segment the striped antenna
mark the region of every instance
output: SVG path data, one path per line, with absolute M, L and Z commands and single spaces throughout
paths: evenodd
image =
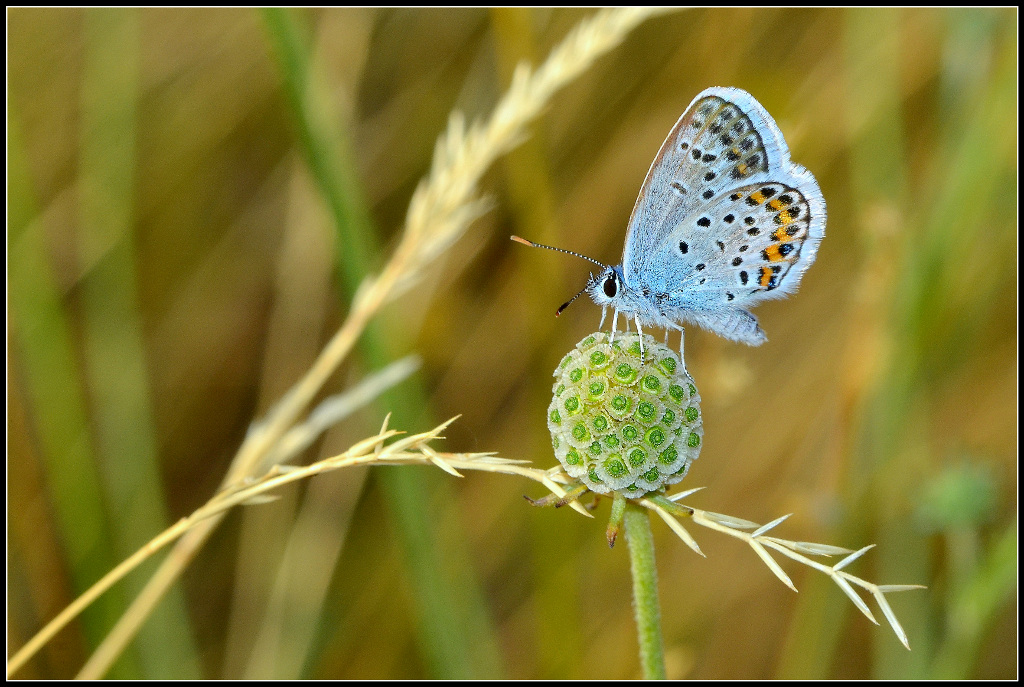
M 605 269 L 609 267 L 589 257 L 572 251 L 536 243 L 515 235 L 511 235 L 510 239 L 528 246 L 548 249 L 572 255 L 584 259 L 600 266 Z M 587 285 L 567 302 L 560 306 L 556 312 L 556 317 L 560 315 L 567 307 L 584 293 L 591 284 L 589 280 Z
M 607 269 L 609 267 L 600 262 L 589 257 L 572 251 L 536 243 L 515 235 L 511 235 L 511 240 L 515 241 L 528 246 L 548 249 L 572 255 L 584 259 Z
M 589 283 L 579 292 L 568 301 L 560 306 L 556 312 L 556 317 L 560 316 L 561 313 L 589 288 L 591 282 L 587 282 Z

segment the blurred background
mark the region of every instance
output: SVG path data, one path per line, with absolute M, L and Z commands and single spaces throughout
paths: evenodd
M 691 527 L 708 558 L 697 557 L 660 522 L 654 523 L 669 677 L 681 678 L 1014 678 L 1017 674 L 1017 10 L 736 10 L 681 11 L 651 19 L 551 100 L 526 141 L 490 169 L 482 184 L 494 204 L 413 290 L 387 308 L 328 387 L 334 393 L 409 352 L 423 357 L 419 373 L 330 433 L 303 460 L 332 455 L 376 431 L 389 410 L 396 428 L 419 431 L 462 413 L 438 447 L 555 464 L 545 423 L 553 369 L 566 351 L 598 325 L 600 312 L 583 299 L 555 321 L 554 309 L 584 285 L 587 263 L 509 243 L 513 233 L 618 263 L 630 210 L 655 152 L 686 105 L 706 86 L 736 86 L 750 91 L 776 119 L 797 162 L 814 171 L 828 204 L 827 237 L 797 296 L 757 308 L 770 342 L 753 349 L 689 328 L 686 360 L 702 394 L 706 445 L 683 486 L 707 486 L 689 504 L 761 522 L 792 512 L 778 536 L 873 550 L 848 570 L 874 582 L 928 585 L 889 597 L 914 650 L 906 652 L 888 627 L 871 625 L 825 576 L 783 559 L 801 594 L 792 594 L 743 543 Z M 8 656 L 114 564 L 213 495 L 248 427 L 305 371 L 344 316 L 359 278 L 380 268 L 395 245 L 411 195 L 453 110 L 486 117 L 523 59 L 537 65 L 589 10 L 88 10 L 8 9 Z M 626 546 L 607 549 L 607 500 L 590 521 L 566 509 L 534 509 L 522 499 L 545 491 L 521 478 L 470 473 L 462 481 L 426 466 L 338 471 L 283 490 L 280 501 L 232 511 L 114 668 L 111 677 L 509 678 L 631 678 L 640 676 Z M 18 677 L 71 678 L 152 573 L 162 553 L 106 595 L 37 654 Z

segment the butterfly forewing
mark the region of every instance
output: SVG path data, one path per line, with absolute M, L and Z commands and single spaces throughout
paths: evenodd
M 711 88 L 699 94 L 676 123 L 658 153 L 647 175 L 630 219 L 623 259 L 627 282 L 638 283 L 654 253 L 653 248 L 677 228 L 685 217 L 703 208 L 727 187 L 741 185 L 774 168 L 780 168 L 788 156 L 781 135 L 771 118 L 749 94 L 733 88 Z
M 825 204 L 813 174 L 790 161 L 787 146 L 775 122 L 749 93 L 736 89 L 715 87 L 699 94 L 671 131 L 651 167 L 631 217 L 623 262 L 627 285 L 662 295 L 661 303 L 666 313 L 697 324 L 727 337 L 752 343 L 764 340 L 754 317 L 742 309 L 794 291 L 805 269 L 813 262 L 825 225 Z

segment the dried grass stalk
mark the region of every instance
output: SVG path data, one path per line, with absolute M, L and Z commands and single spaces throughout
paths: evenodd
M 385 303 L 405 291 L 423 275 L 423 269 L 456 241 L 487 206 L 476 188 L 487 167 L 527 136 L 526 125 L 537 116 L 554 93 L 581 74 L 600 57 L 619 44 L 632 29 L 647 18 L 664 10 L 652 8 L 622 8 L 600 11 L 579 23 L 535 72 L 523 64 L 515 72 L 512 84 L 487 121 L 467 126 L 461 114 L 452 114 L 447 132 L 438 141 L 430 174 L 421 182 L 410 203 L 404 233 L 393 255 L 379 274 L 367 278 L 356 292 L 348 317 L 307 372 L 253 429 L 240 447 L 222 483 L 222 494 L 232 492 L 267 460 L 354 346 L 366 325 Z M 79 678 L 98 678 L 105 674 L 158 602 L 195 555 L 222 517 L 222 513 L 209 513 L 203 521 L 187 530 L 150 580 L 80 672 Z M 8 677 L 89 602 L 79 606 L 80 598 L 28 642 L 8 663 Z M 560 488 L 550 476 L 543 483 L 557 492 Z M 462 466 L 445 458 L 441 463 L 453 468 Z M 127 560 L 111 573 L 124 570 Z
M 864 601 L 851 585 L 857 585 L 868 591 L 875 599 L 896 635 L 905 648 L 910 649 L 908 639 L 884 595 L 888 592 L 904 591 L 925 588 L 919 585 L 876 585 L 841 570 L 870 549 L 872 545 L 855 552 L 840 547 L 814 543 L 790 541 L 764 534 L 790 516 L 783 516 L 763 526 L 742 519 L 687 507 L 692 513 L 686 515 L 697 524 L 745 541 L 780 580 L 793 590 L 797 591 L 792 581 L 766 549 L 772 549 L 796 561 L 820 571 L 829 576 L 871 622 L 879 624 Z M 657 497 L 641 500 L 642 504 L 658 513 L 685 542 L 700 553 L 691 535 L 682 527 L 677 518 L 679 512 L 673 508 L 666 508 L 667 503 L 675 507 L 676 497 Z M 850 554 L 834 565 L 828 566 L 808 558 L 804 554 L 826 556 Z M 755 530 L 750 533 L 742 530 Z

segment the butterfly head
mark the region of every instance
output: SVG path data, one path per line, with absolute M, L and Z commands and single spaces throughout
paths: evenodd
M 596 276 L 592 276 L 586 287 L 587 292 L 595 303 L 600 306 L 610 306 L 615 307 L 620 300 L 624 291 L 624 280 L 621 266 L 610 266 Z

